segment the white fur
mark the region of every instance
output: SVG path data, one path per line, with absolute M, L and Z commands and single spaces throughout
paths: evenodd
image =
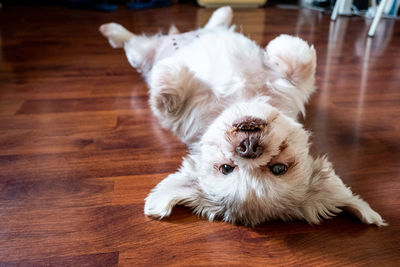
M 313 158 L 309 153 L 309 135 L 296 120 L 299 113 L 304 115 L 306 102 L 314 89 L 316 54 L 314 48 L 298 37 L 282 35 L 271 41 L 265 49 L 236 31 L 230 26 L 233 11 L 228 6 L 216 10 L 204 28 L 181 34 L 175 26 L 171 27 L 168 35 L 140 36 L 132 34 L 120 25 L 113 23 L 102 25 L 100 30 L 114 48 L 124 48 L 129 62 L 142 74 L 149 86 L 151 108 L 163 127 L 171 130 L 190 147 L 190 154 L 183 160 L 182 167 L 175 173 L 168 176 L 154 188 L 146 199 L 145 214 L 160 219 L 170 214 L 173 207 L 178 204 L 190 207 L 195 213 L 213 220 L 218 219 L 234 223 L 242 223 L 253 226 L 266 220 L 279 218 L 284 220 L 303 219 L 310 223 L 319 223 L 321 219 L 331 217 L 340 212 L 342 207 L 347 207 L 365 223 L 381 226 L 386 225 L 383 219 L 364 201 L 343 184 L 326 158 Z M 264 151 L 256 158 L 242 158 L 235 149 L 249 136 L 256 137 Z M 236 121 L 248 117 L 266 121 L 257 133 L 236 130 L 234 126 Z M 279 162 L 289 167 L 286 173 L 278 176 L 273 174 L 270 167 Z M 222 174 L 220 167 L 225 164 L 234 166 L 233 172 L 227 175 Z

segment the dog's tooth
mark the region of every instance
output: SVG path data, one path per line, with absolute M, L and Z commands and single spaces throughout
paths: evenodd
M 252 132 L 256 131 L 263 130 L 265 125 L 261 123 L 257 124 L 251 123 L 248 124 L 244 124 L 236 126 L 234 126 L 233 130 L 232 128 L 232 132 L 240 131 L 247 132 Z

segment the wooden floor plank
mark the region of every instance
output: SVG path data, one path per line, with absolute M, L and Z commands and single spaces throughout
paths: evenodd
M 31 267 L 52 266 L 109 266 L 118 266 L 118 259 L 119 253 L 115 252 L 113 253 L 100 253 L 96 254 L 82 255 L 67 257 L 58 257 L 39 259 L 27 261 L 21 260 L 23 261 L 5 262 L 0 262 L 0 265 L 5 267 L 10 266 L 27 266 Z

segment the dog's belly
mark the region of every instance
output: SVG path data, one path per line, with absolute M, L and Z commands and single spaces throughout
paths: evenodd
M 186 33 L 169 35 L 167 36 L 163 36 L 163 38 L 159 48 L 156 55 L 155 62 L 157 62 L 165 58 L 173 56 L 178 52 L 189 45 L 190 44 L 197 39 L 200 38 L 200 34 L 201 30 L 196 30 L 198 31 L 191 31 Z
M 226 29 L 221 28 L 213 30 L 198 30 L 182 34 L 166 36 L 161 45 L 156 57 L 155 64 L 165 59 L 172 60 L 185 64 L 198 78 L 207 83 L 216 95 L 221 96 L 231 96 L 242 89 L 250 82 L 246 81 L 254 77 L 249 77 L 248 73 L 255 76 L 265 75 L 265 69 L 262 56 L 263 50 L 254 42 L 242 35 Z M 249 84 L 255 84 L 252 79 Z

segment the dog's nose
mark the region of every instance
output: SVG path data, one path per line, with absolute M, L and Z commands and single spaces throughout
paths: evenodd
M 239 155 L 240 156 L 244 158 L 249 158 L 253 159 L 257 158 L 262 154 L 264 150 L 262 146 L 259 145 L 259 140 L 258 138 L 253 136 L 249 136 L 249 137 L 244 139 L 240 144 L 240 145 L 236 147 L 236 151 Z

